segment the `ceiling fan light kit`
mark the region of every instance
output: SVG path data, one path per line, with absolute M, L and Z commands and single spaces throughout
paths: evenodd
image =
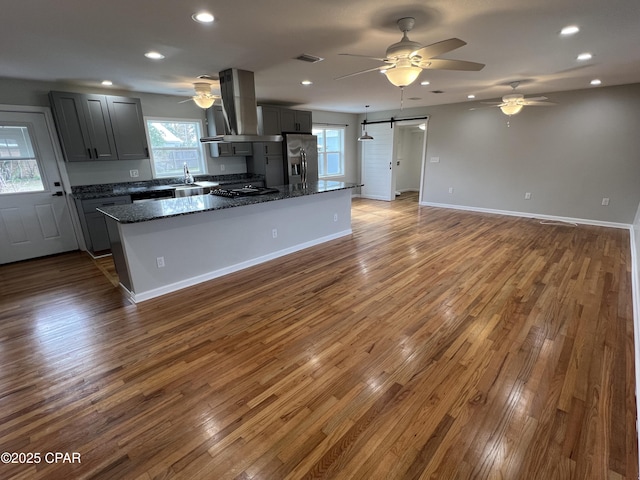
M 211 94 L 211 85 L 203 82 L 194 83 L 194 87 L 196 95 L 192 97 L 194 102 L 201 108 L 206 109 L 211 107 L 215 102 L 215 96 Z
M 358 57 L 362 57 L 384 62 L 385 65 L 346 75 L 336 78 L 341 79 L 373 71 L 384 73 L 391 84 L 401 88 L 411 85 L 419 76 L 423 69 L 435 69 L 469 71 L 477 71 L 483 68 L 484 64 L 466 61 L 442 59 L 436 57 L 466 45 L 461 39 L 453 38 L 425 46 L 413 41 L 408 38 L 407 32 L 411 31 L 415 24 L 415 19 L 411 17 L 405 17 L 398 20 L 397 24 L 403 35 L 400 41 L 389 46 L 386 51 L 384 58 L 369 57 L 364 55 L 340 54 Z

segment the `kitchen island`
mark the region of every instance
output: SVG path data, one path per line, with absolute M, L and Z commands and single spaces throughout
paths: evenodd
M 361 184 L 330 181 L 319 181 L 311 183 L 279 186 L 274 193 L 236 198 L 227 198 L 210 195 L 200 195 L 134 204 L 109 206 L 98 209 L 106 218 L 115 266 L 122 286 L 134 302 L 139 302 L 199 283 L 306 248 L 351 234 L 351 190 Z

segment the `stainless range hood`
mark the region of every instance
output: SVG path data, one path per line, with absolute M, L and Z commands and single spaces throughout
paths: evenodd
M 203 143 L 255 142 L 280 142 L 284 138 L 280 135 L 258 135 L 258 118 L 255 92 L 254 73 L 247 71 L 235 69 L 228 69 L 219 73 L 222 104 L 222 109 L 215 110 L 215 105 L 207 112 L 209 136 L 199 139 Z

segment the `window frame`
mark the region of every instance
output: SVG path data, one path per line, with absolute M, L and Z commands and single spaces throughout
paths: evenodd
M 312 126 L 312 133 L 316 135 L 315 131 L 319 130 L 323 130 L 323 137 L 324 143 L 322 150 L 318 144 L 318 171 L 328 171 L 328 154 L 333 153 L 339 153 L 340 157 L 340 174 L 329 174 L 319 175 L 319 179 L 327 179 L 332 180 L 344 178 L 346 174 L 345 155 L 345 148 L 346 126 L 340 125 L 328 125 L 316 124 Z M 339 151 L 332 150 L 327 152 L 326 145 L 326 130 L 339 130 L 341 133 L 341 143 Z M 321 161 L 324 165 L 324 169 L 321 165 Z
M 181 171 L 176 175 L 159 175 L 156 166 L 156 162 L 153 156 L 154 147 L 152 143 L 149 128 L 149 123 L 192 123 L 197 125 L 198 131 L 200 138 L 203 136 L 204 128 L 203 120 L 198 118 L 176 118 L 172 117 L 144 116 L 145 133 L 149 147 L 149 156 L 153 179 L 171 178 L 183 175 Z M 208 175 L 208 165 L 207 156 L 203 145 L 197 138 L 198 143 L 197 147 L 176 147 L 176 150 L 186 150 L 196 148 L 199 152 L 199 160 L 201 172 L 196 171 L 190 172 L 194 175 Z

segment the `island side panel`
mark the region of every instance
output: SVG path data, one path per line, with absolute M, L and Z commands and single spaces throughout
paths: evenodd
M 226 209 L 179 216 L 137 223 L 119 225 L 119 232 L 130 278 L 133 301 L 141 301 L 198 283 L 320 243 L 340 237 L 351 233 L 351 190 L 339 190 L 330 192 Z M 157 265 L 159 256 L 163 258 L 165 266 L 160 269 Z M 278 233 L 274 239 L 274 228 Z

